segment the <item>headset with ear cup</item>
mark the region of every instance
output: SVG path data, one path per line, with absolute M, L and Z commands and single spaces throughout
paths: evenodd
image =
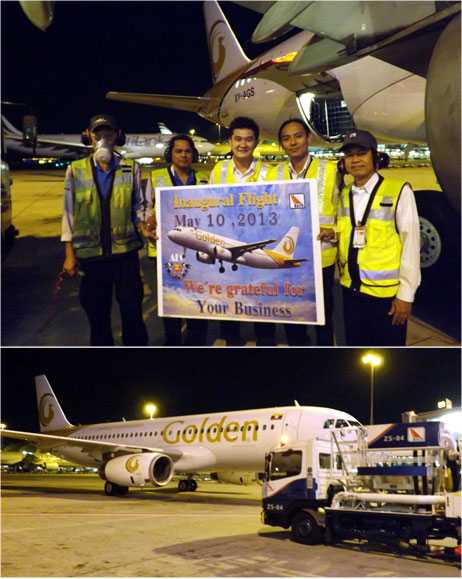
M 126 137 L 125 132 L 118 128 L 116 139 L 114 143 L 115 146 L 121 146 L 125 145 L 126 141 Z M 91 136 L 90 131 L 87 127 L 81 134 L 81 141 L 83 145 L 87 146 L 91 146 Z
M 374 150 L 372 150 L 374 162 L 374 166 L 376 170 L 387 168 L 389 166 L 390 158 L 388 154 L 383 152 L 379 152 Z M 343 158 L 338 161 L 337 166 L 338 171 L 343 175 L 348 174 L 345 164 L 345 158 Z
M 191 147 L 193 151 L 193 158 L 192 162 L 197 163 L 199 159 L 199 153 L 194 144 L 194 141 L 187 135 L 183 135 L 179 134 L 181 135 L 176 135 L 170 139 L 167 147 L 164 152 L 164 160 L 168 163 L 172 163 L 172 151 L 174 144 L 177 140 L 184 140 L 188 142 Z

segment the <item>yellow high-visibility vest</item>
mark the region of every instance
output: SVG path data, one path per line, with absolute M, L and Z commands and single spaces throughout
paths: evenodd
M 338 193 L 336 185 L 337 175 L 337 169 L 335 162 L 313 158 L 304 177 L 306 179 L 316 179 L 317 183 L 318 212 L 320 227 L 331 228 L 335 229 L 338 201 Z M 321 249 L 322 267 L 326 267 L 334 265 L 337 257 L 337 241 L 326 241 L 322 240 L 321 243 Z M 267 175 L 267 180 L 275 181 L 291 179 L 291 175 L 288 161 L 271 167 Z
M 174 185 L 171 178 L 168 168 L 162 168 L 164 169 L 153 170 L 150 176 L 153 190 L 157 187 L 169 187 Z M 208 184 L 209 180 L 209 176 L 205 173 L 200 171 L 194 171 L 197 185 L 204 184 Z M 154 258 L 157 257 L 157 250 L 156 243 L 148 238 L 147 251 L 148 257 Z
M 339 242 L 340 283 L 346 287 L 379 298 L 395 297 L 399 287 L 399 276 L 402 247 L 395 220 L 396 214 L 396 208 L 400 194 L 407 182 L 380 177 L 365 225 L 365 246 L 361 248 L 353 248 L 352 242 L 353 228 L 352 217 L 350 207 L 350 197 L 351 185 L 345 187 L 341 192 L 337 223 Z
M 134 160 L 125 159 L 116 168 L 111 195 L 107 200 L 100 198 L 92 171 L 91 156 L 70 163 L 75 186 L 74 213 L 74 223 L 72 245 L 78 258 L 85 259 L 100 257 L 104 254 L 115 255 L 127 253 L 141 248 L 144 244 L 132 220 L 132 205 Z

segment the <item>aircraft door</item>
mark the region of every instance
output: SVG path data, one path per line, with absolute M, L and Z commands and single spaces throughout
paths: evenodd
M 281 436 L 286 436 L 288 443 L 292 442 L 297 440 L 298 436 L 298 427 L 300 419 L 302 412 L 301 410 L 290 410 L 284 415 L 283 422 L 283 426 Z

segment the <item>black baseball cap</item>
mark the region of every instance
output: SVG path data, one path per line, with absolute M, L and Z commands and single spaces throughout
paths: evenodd
M 115 118 L 111 115 L 104 113 L 99 114 L 95 115 L 90 119 L 89 128 L 90 132 L 92 132 L 96 129 L 100 127 L 105 126 L 110 128 L 117 132 L 118 128 L 118 124 Z
M 357 130 L 352 132 L 345 137 L 343 144 L 339 151 L 340 152 L 351 146 L 357 146 L 362 147 L 368 149 L 372 149 L 377 150 L 378 145 L 376 139 L 370 132 L 361 130 Z

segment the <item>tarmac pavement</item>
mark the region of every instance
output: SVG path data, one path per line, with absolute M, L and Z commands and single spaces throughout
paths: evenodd
M 103 494 L 103 482 L 96 475 L 36 474 L 7 474 L 2 476 L 2 511 L 1 548 L 3 577 L 371 577 L 460 577 L 460 565 L 453 561 L 396 550 L 376 544 L 346 542 L 336 545 L 305 546 L 291 541 L 289 531 L 262 525 L 260 521 L 261 486 L 240 486 L 200 481 L 197 492 L 178 493 L 173 483 L 166 488 L 146 491 L 131 489 L 126 497 L 110 497 Z

